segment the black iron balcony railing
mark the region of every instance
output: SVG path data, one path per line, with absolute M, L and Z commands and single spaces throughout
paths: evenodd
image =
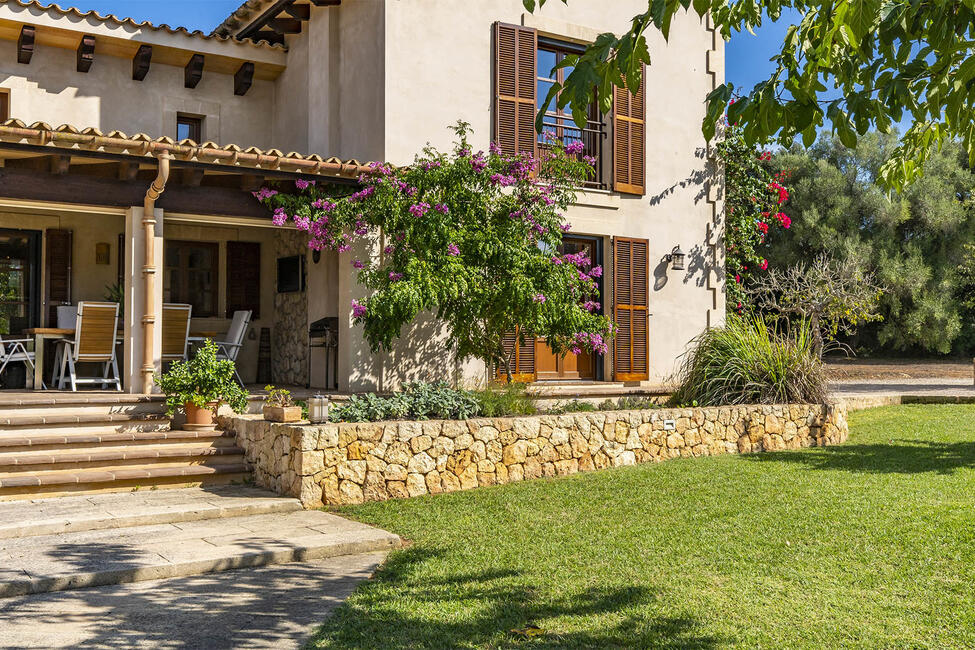
M 566 147 L 575 142 L 582 142 L 583 150 L 578 156 L 591 156 L 594 160 L 594 171 L 584 184 L 587 188 L 605 189 L 607 185 L 604 177 L 603 162 L 603 155 L 607 134 L 602 119 L 589 119 L 585 127 L 580 129 L 572 119 L 570 115 L 547 112 L 544 119 L 544 127 L 538 141 L 540 150 L 544 150 L 554 140 L 559 141 Z

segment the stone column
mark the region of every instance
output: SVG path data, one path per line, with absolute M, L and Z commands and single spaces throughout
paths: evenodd
M 119 368 L 125 390 L 130 393 L 140 393 L 142 384 L 143 348 L 143 317 L 146 303 L 143 288 L 143 269 L 145 262 L 144 248 L 143 210 L 141 206 L 128 209 L 125 215 L 125 250 L 123 319 L 124 323 L 124 340 L 123 357 L 119 361 Z M 155 256 L 156 272 L 155 295 L 150 298 L 155 301 L 156 325 L 154 329 L 154 351 L 155 367 L 158 372 L 161 368 L 161 325 L 164 279 L 162 270 L 164 265 L 163 248 L 163 210 L 155 209 Z

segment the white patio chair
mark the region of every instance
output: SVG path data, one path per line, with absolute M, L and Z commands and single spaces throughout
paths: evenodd
M 162 310 L 162 345 L 161 358 L 163 362 L 178 360 L 186 361 L 189 344 L 189 336 L 192 308 L 191 304 L 171 303 L 164 303 Z
M 73 339 L 67 339 L 62 342 L 60 370 L 58 381 L 58 388 L 63 389 L 66 383 L 70 384 L 70 389 L 76 392 L 78 384 L 99 384 L 104 387 L 114 385 L 117 390 L 122 391 L 116 356 L 116 336 L 119 304 L 110 302 L 82 302 L 77 305 L 77 325 Z M 101 363 L 104 367 L 102 377 L 92 376 L 78 376 L 77 363 Z
M 245 386 L 236 368 L 236 362 L 249 326 L 252 315 L 252 310 L 240 310 L 233 313 L 231 325 L 225 337 L 225 341 L 214 341 L 217 349 L 216 356 L 218 360 L 229 360 L 235 363 L 234 374 L 240 385 Z M 190 337 L 190 341 L 196 343 L 204 341 L 206 337 Z
M 34 339 L 10 339 L 4 340 L 0 335 L 0 375 L 5 370 L 10 363 L 25 363 L 26 369 L 26 387 L 30 387 L 32 382 L 34 367 L 34 361 L 35 357 L 34 352 L 28 351 L 25 344 L 32 343 Z

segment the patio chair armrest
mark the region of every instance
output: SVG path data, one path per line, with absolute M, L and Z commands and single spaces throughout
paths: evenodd
M 214 341 L 217 347 L 232 348 L 239 348 L 243 347 L 243 343 L 218 342 Z

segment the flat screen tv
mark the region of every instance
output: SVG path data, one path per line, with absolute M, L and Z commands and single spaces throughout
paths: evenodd
M 299 292 L 304 290 L 304 256 L 298 255 L 283 257 L 277 258 L 277 293 Z

